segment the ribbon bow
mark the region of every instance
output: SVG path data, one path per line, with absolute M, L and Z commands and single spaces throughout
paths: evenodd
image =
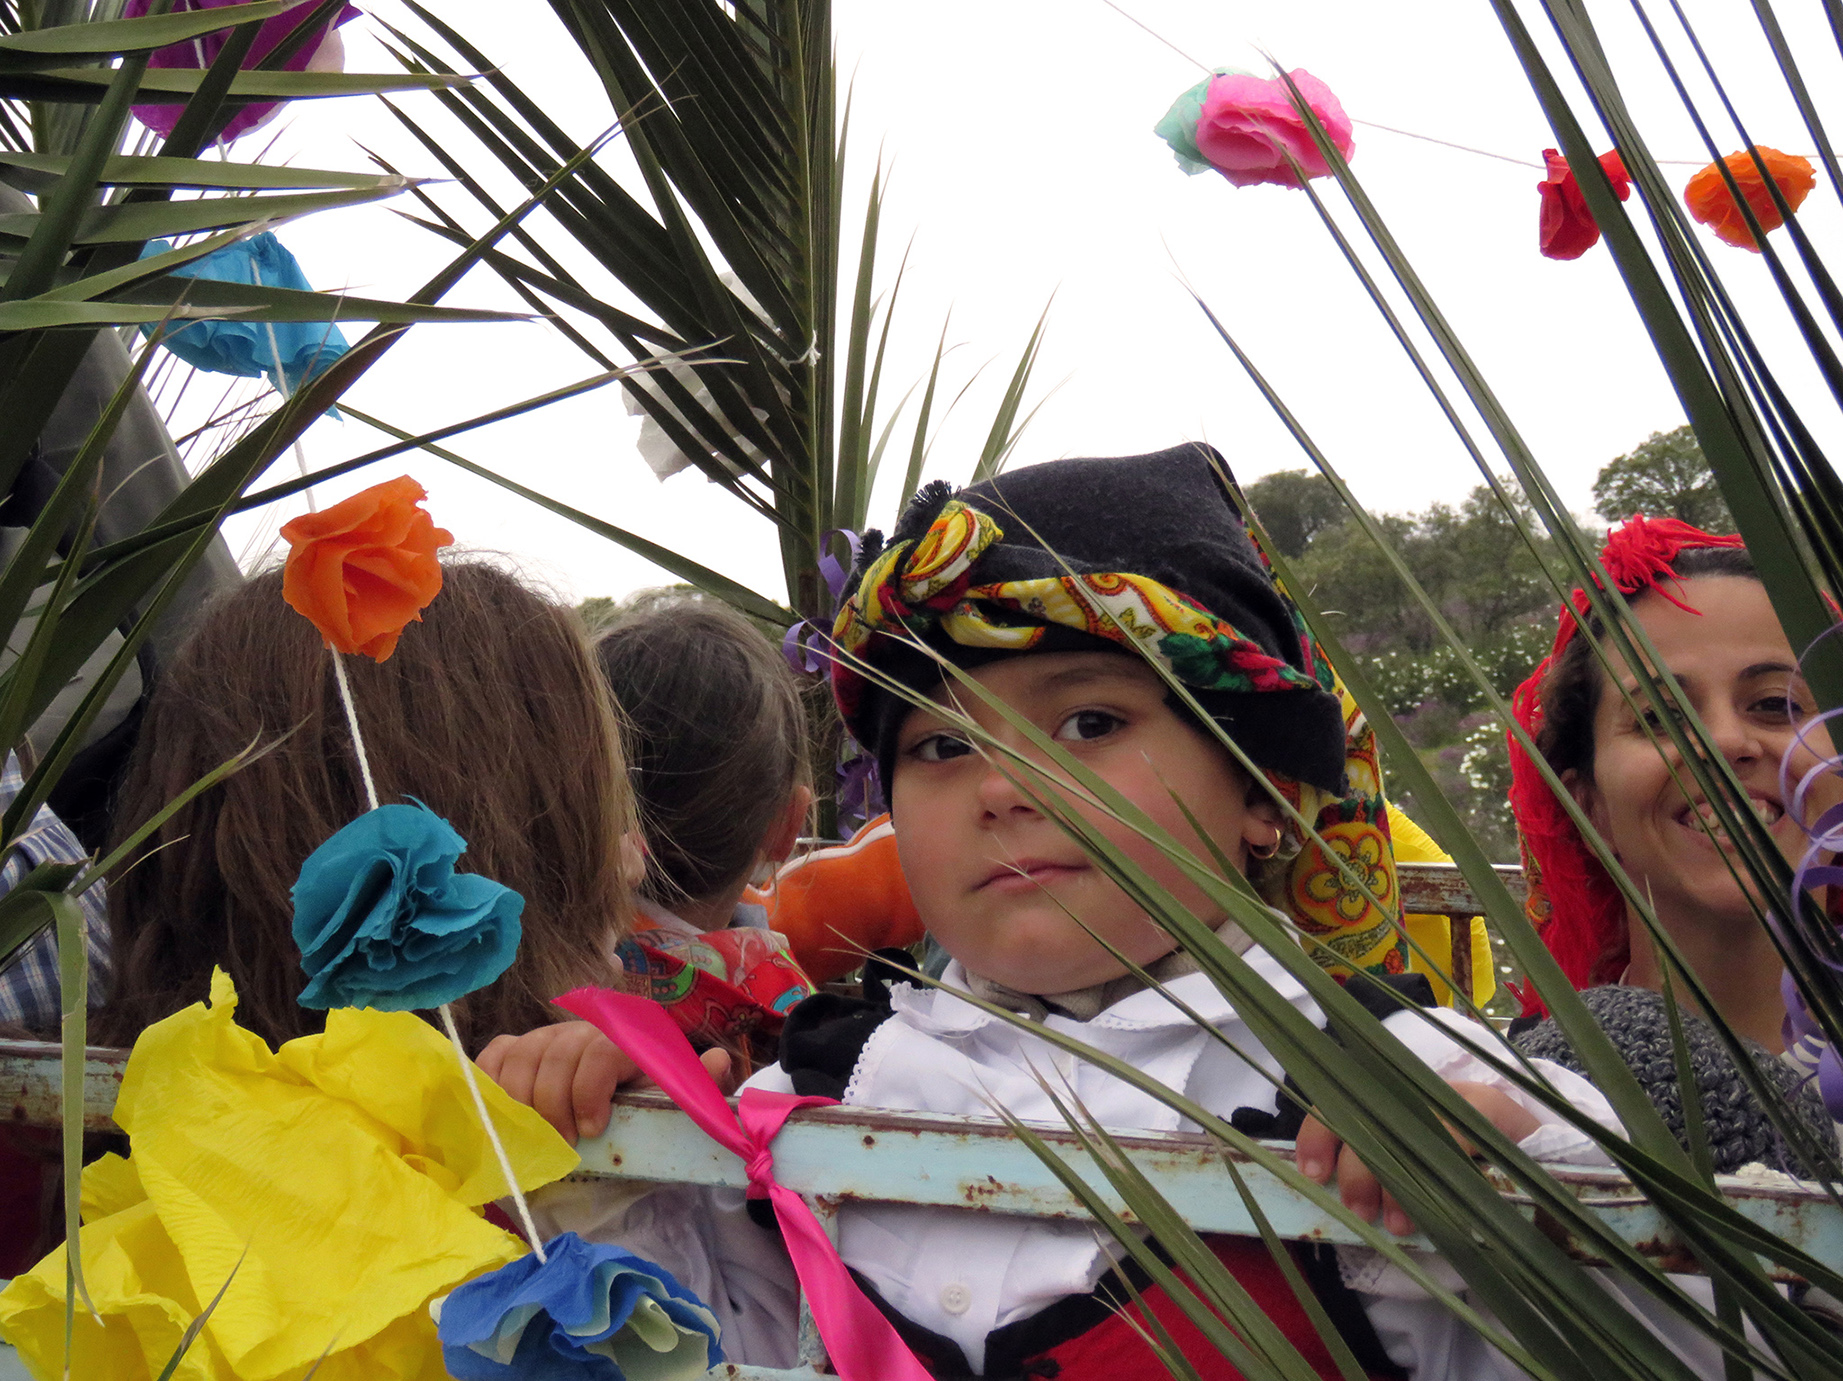
M 750 1198 L 767 1198 L 773 1207 L 800 1285 L 837 1375 L 848 1381 L 931 1381 L 927 1372 L 902 1342 L 890 1323 L 856 1286 L 836 1248 L 803 1198 L 775 1180 L 771 1144 L 790 1114 L 802 1107 L 832 1105 L 838 1100 L 745 1089 L 733 1111 L 677 1026 L 659 1006 L 642 998 L 598 988 L 580 988 L 555 999 L 558 1006 L 592 1023 L 620 1047 L 709 1137 L 744 1160 Z

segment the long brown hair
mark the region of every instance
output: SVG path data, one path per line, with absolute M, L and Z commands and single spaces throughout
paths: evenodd
M 444 561 L 445 587 L 382 665 L 359 656 L 345 659 L 378 798 L 386 803 L 414 796 L 451 823 L 469 845 L 457 867 L 491 877 L 524 896 L 523 938 L 516 962 L 497 982 L 457 1003 L 457 1020 L 470 1050 L 501 1032 L 519 1033 L 561 1018 L 548 999 L 576 985 L 611 982 L 607 946 L 631 929 L 631 900 L 620 866 L 619 837 L 633 825 L 633 804 L 611 704 L 575 616 L 479 558 Z M 273 1043 L 321 1029 L 324 1016 L 295 1002 L 305 980 L 292 936 L 290 891 L 306 855 L 365 809 L 362 783 L 328 654 L 312 626 L 283 605 L 280 570 L 271 570 L 211 606 L 159 679 L 117 804 L 115 834 L 122 838 L 200 776 L 252 744 L 272 745 L 265 755 L 187 805 L 109 883 L 115 971 L 109 1002 L 95 1024 L 104 1039 L 130 1044 L 145 1026 L 207 996 L 211 968 L 221 965 L 237 984 L 240 1022 Z
M 597 639 L 594 653 L 623 714 L 648 856 L 643 894 L 664 907 L 721 893 L 747 873 L 772 822 L 785 811 L 791 792 L 804 781 L 806 726 L 799 685 L 780 652 L 762 631 L 726 605 L 695 595 L 670 594 L 640 602 Z

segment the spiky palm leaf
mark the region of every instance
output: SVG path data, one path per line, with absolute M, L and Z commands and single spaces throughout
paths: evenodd
M 780 621 L 829 617 L 832 599 L 818 568 L 830 531 L 864 526 L 873 485 L 902 406 L 881 413 L 882 370 L 902 274 L 883 291 L 877 275 L 882 171 L 871 178 L 859 226 L 847 236 L 844 196 L 846 133 L 838 112 L 828 0 L 553 0 L 552 8 L 595 72 L 638 168 L 633 188 L 592 164 L 545 196 L 543 209 L 570 245 L 553 251 L 534 225 L 489 261 L 527 301 L 556 310 L 565 333 L 604 368 L 619 357 L 664 360 L 676 367 L 628 383 L 629 396 L 692 465 L 777 528 L 790 605 Z M 490 74 L 476 86 L 437 94 L 487 157 L 529 189 L 576 148 L 544 109 L 434 9 L 408 1 L 434 40 L 397 32 L 398 55 L 413 73 L 450 74 L 456 62 Z M 502 210 L 485 185 L 488 170 L 400 110 L 404 124 L 489 215 Z M 1014 443 L 1040 331 L 1026 350 L 995 420 L 982 465 L 999 465 Z M 944 334 L 910 443 L 907 493 L 919 478 L 946 339 Z M 457 242 L 466 239 L 458 218 L 424 194 L 428 229 Z M 618 294 L 583 284 L 561 262 L 587 256 Z M 734 592 L 676 556 L 665 564 L 723 598 Z M 657 556 L 660 545 L 607 534 L 643 555 Z

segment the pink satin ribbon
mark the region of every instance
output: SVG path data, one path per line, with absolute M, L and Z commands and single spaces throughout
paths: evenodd
M 597 988 L 579 988 L 556 999 L 557 1005 L 598 1027 L 711 1138 L 745 1161 L 749 1197 L 770 1199 L 802 1290 L 835 1371 L 846 1381 L 931 1381 L 930 1375 L 904 1344 L 885 1316 L 860 1291 L 820 1223 L 802 1197 L 775 1181 L 771 1144 L 790 1114 L 801 1107 L 834 1105 L 835 1099 L 745 1089 L 734 1112 L 676 1024 L 660 1006 L 644 998 Z

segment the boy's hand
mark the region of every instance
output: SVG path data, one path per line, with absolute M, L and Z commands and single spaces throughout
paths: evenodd
M 533 1108 L 568 1141 L 599 1136 L 607 1127 L 611 1113 L 611 1099 L 618 1090 L 646 1082 L 638 1066 L 592 1024 L 577 1020 L 543 1027 L 519 1036 L 499 1035 L 486 1046 L 476 1063 L 514 1099 Z M 733 1076 L 730 1055 L 714 1048 L 700 1058 L 727 1097 L 741 1081 Z
M 1307 1116 L 1296 1141 L 1295 1161 L 1300 1172 L 1323 1186 L 1336 1174 L 1342 1204 L 1371 1223 L 1381 1212 L 1384 1226 L 1397 1236 L 1414 1232 L 1414 1225 L 1392 1195 L 1385 1192 L 1376 1177 L 1341 1139 L 1314 1116 Z M 1514 1142 L 1520 1142 L 1540 1126 L 1538 1119 L 1498 1088 L 1484 1083 L 1458 1081 L 1450 1085 L 1470 1104 L 1488 1117 L 1492 1124 Z M 1472 1153 L 1476 1148 L 1455 1131 L 1463 1148 Z

